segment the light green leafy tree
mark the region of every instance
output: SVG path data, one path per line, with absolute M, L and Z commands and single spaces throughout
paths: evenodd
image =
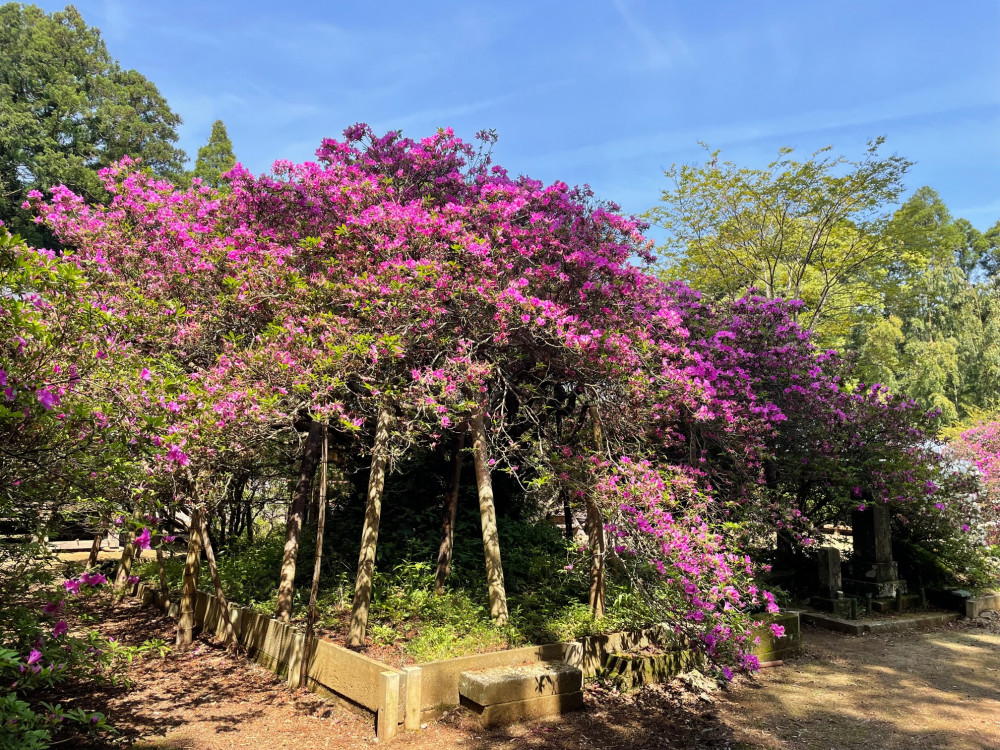
M 991 265 L 994 249 L 990 237 L 977 231 L 968 221 L 954 219 L 936 192 L 926 186 L 917 191 L 895 214 L 887 234 L 887 244 L 895 250 L 886 266 L 884 296 L 877 314 L 856 326 L 851 344 L 858 354 L 858 376 L 869 382 L 881 382 L 897 392 L 904 392 L 931 408 L 940 408 L 945 422 L 953 422 L 976 411 L 1000 405 L 1000 296 Z
M 667 242 L 659 249 L 665 276 L 683 280 L 714 298 L 739 298 L 752 288 L 772 298 L 802 299 L 806 305 L 798 321 L 815 332 L 826 345 L 843 341 L 861 312 L 877 305 L 885 279 L 884 266 L 892 251 L 884 240 L 892 214 L 891 208 L 903 190 L 902 178 L 911 163 L 899 156 L 882 157 L 879 153 L 883 138 L 870 142 L 864 155 L 857 161 L 828 155 L 829 149 L 821 150 L 804 162 L 791 159 L 792 148 L 781 149 L 778 159 L 761 170 L 718 161 L 719 151 L 711 152 L 704 166 L 673 166 L 665 174 L 673 185 L 662 193 L 661 204 L 647 212 L 645 218 L 667 231 Z

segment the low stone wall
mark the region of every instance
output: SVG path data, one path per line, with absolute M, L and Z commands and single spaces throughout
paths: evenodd
M 955 611 L 970 619 L 978 617 L 985 611 L 994 610 L 1000 611 L 1000 593 L 994 592 L 988 592 L 974 596 L 970 592 L 960 589 L 942 590 L 928 589 L 926 593 L 929 601 L 936 606 Z

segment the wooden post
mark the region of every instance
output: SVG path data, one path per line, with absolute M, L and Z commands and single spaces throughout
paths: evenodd
M 366 635 L 367 623 L 371 599 L 376 551 L 381 511 L 381 504 L 388 453 L 389 434 L 392 415 L 389 404 L 383 403 L 378 412 L 375 440 L 373 448 L 365 517 L 348 641 L 348 646 L 357 647 L 363 645 Z
M 291 613 L 299 538 L 305 507 L 311 496 L 313 477 L 320 451 L 321 425 L 314 421 L 309 424 L 308 436 L 305 442 L 300 467 L 300 473 L 289 511 L 286 530 L 286 538 L 279 584 L 275 618 L 286 623 L 290 620 Z
M 319 502 L 317 510 L 317 522 L 316 545 L 313 575 L 311 585 L 309 605 L 300 670 L 299 687 L 308 688 L 307 677 L 317 611 L 318 589 L 321 569 L 327 498 L 328 452 L 328 443 L 327 426 L 325 422 L 322 426 L 322 442 L 320 468 L 319 497 Z
M 185 565 L 182 592 L 180 601 L 176 645 L 183 650 L 191 644 L 195 627 L 195 607 L 197 595 L 197 586 L 200 569 L 201 546 L 202 540 L 202 510 L 194 509 L 191 514 L 189 526 L 189 535 L 187 555 Z
M 507 623 L 508 613 L 492 485 L 488 459 L 482 409 L 477 409 L 473 415 L 470 424 L 473 441 L 473 450 L 479 500 L 491 615 L 497 624 Z
M 442 534 L 437 561 L 437 567 L 435 579 L 435 594 L 442 595 L 445 591 L 445 585 L 450 572 L 452 560 L 454 543 L 454 529 L 456 518 L 458 497 L 463 457 L 462 452 L 465 441 L 465 430 L 462 430 L 455 438 L 453 445 L 452 466 L 452 473 L 445 493 L 442 522 Z
M 422 686 L 422 669 L 418 667 L 403 667 L 402 670 L 406 675 L 405 697 L 404 704 L 404 717 L 403 726 L 406 731 L 420 730 L 421 720 Z

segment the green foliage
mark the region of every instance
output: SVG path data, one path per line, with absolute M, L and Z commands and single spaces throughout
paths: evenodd
M 863 157 L 857 161 L 825 156 L 826 148 L 801 163 L 790 158 L 793 149 L 785 148 L 766 169 L 756 170 L 718 161 L 719 152 L 711 152 L 705 166 L 673 166 L 665 174 L 674 185 L 663 192 L 660 206 L 652 208 L 644 217 L 667 230 L 667 244 L 660 248 L 666 276 L 681 279 L 713 298 L 740 299 L 751 287 L 770 298 L 800 299 L 807 303 L 799 321 L 829 343 L 842 340 L 856 321 L 859 310 L 875 302 L 885 281 L 882 269 L 892 250 L 884 239 L 890 216 L 888 208 L 902 192 L 902 178 L 911 163 L 898 156 L 882 157 L 878 152 L 884 139 L 872 141 Z
M 101 599 L 105 594 L 87 585 L 73 598 L 61 586 L 52 589 L 51 566 L 37 562 L 18 569 L 18 586 L 4 586 L 5 595 L 0 601 L 0 683 L 5 687 L 0 693 L 0 748 L 43 748 L 113 731 L 101 713 L 88 711 L 81 707 L 70 709 L 47 701 L 64 683 L 128 685 L 126 669 L 137 656 L 169 653 L 169 647 L 159 639 L 150 640 L 137 647 L 107 639 L 95 630 L 67 633 L 65 623 L 61 622 L 64 607 L 78 607 L 82 597 Z M 56 608 L 47 613 L 41 608 L 47 604 Z
M 196 161 L 193 177 L 200 179 L 203 184 L 219 189 L 225 186 L 222 175 L 229 171 L 235 165 L 236 161 L 232 145 L 225 126 L 220 119 L 213 123 L 210 137 L 205 146 L 199 148 Z
M 99 200 L 104 194 L 96 171 L 128 155 L 142 158 L 144 166 L 165 177 L 179 176 L 185 156 L 175 145 L 180 118 L 171 111 L 156 86 L 135 70 L 124 70 L 109 53 L 98 29 L 88 26 L 73 5 L 49 15 L 34 5 L 9 3 L 0 7 L 0 219 L 36 246 L 48 240 L 20 207 L 29 190 L 47 188 L 62 183 L 90 200 Z
M 886 240 L 894 250 L 892 260 L 885 265 L 886 281 L 874 315 L 857 325 L 849 344 L 858 354 L 857 376 L 865 382 L 880 382 L 895 392 L 905 393 L 929 408 L 940 409 L 945 425 L 1000 403 L 1000 299 L 995 279 L 988 275 L 996 241 L 976 231 L 966 220 L 954 220 L 937 193 L 926 186 L 917 191 L 894 215 Z

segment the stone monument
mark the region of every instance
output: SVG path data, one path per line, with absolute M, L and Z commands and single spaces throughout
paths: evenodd
M 852 511 L 854 552 L 845 565 L 846 573 L 843 583 L 846 591 L 863 596 L 869 594 L 876 598 L 894 597 L 906 593 L 906 581 L 899 578 L 897 563 L 892 560 L 891 535 L 888 508 L 883 502 L 873 501 L 867 503 L 864 509 Z M 865 500 L 871 500 L 869 495 Z

